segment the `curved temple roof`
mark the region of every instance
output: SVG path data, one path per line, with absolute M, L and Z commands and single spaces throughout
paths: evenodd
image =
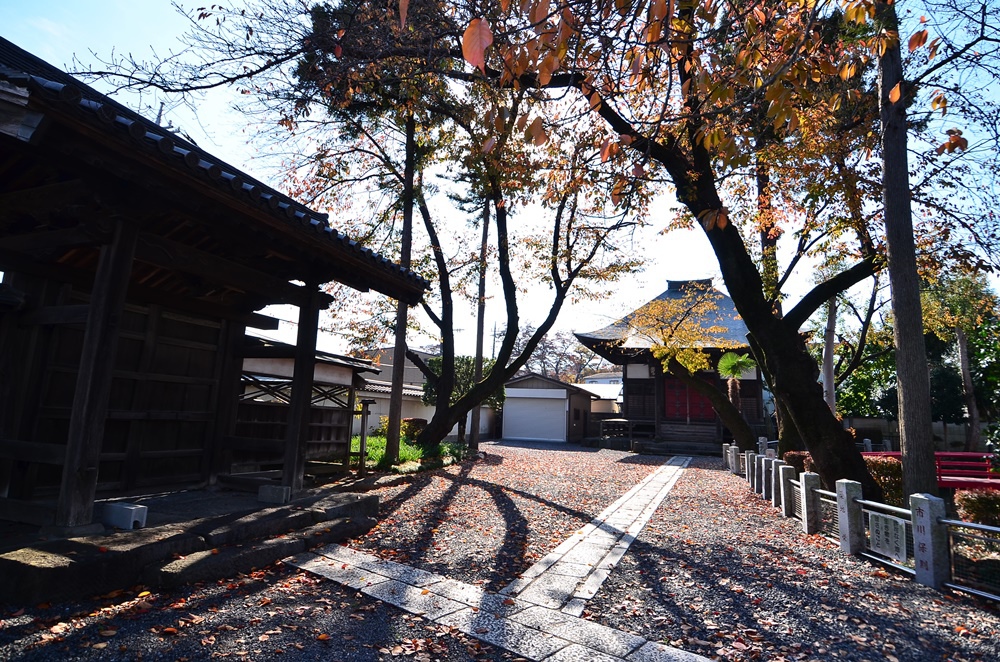
M 584 345 L 596 353 L 613 362 L 620 364 L 628 357 L 637 357 L 646 353 L 653 344 L 650 338 L 636 331 L 635 319 L 642 316 L 644 310 L 649 308 L 659 301 L 680 300 L 689 295 L 692 288 L 700 288 L 709 289 L 717 297 L 714 301 L 716 308 L 715 319 L 705 321 L 711 326 L 724 328 L 720 332 L 711 334 L 734 346 L 746 346 L 748 329 L 740 317 L 731 298 L 713 288 L 711 279 L 699 280 L 669 281 L 667 290 L 623 318 L 603 328 L 588 332 L 580 332 L 574 334 Z

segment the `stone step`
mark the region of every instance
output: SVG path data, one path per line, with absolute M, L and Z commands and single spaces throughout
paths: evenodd
M 164 574 L 160 572 L 175 560 L 195 554 L 220 578 L 232 572 L 232 566 L 204 560 L 205 556 L 233 556 L 231 561 L 260 567 L 262 559 L 272 556 L 269 552 L 256 553 L 248 550 L 256 545 L 276 550 L 270 563 L 294 553 L 286 550 L 286 544 L 270 542 L 283 537 L 295 541 L 287 545 L 300 551 L 318 543 L 340 542 L 373 528 L 379 501 L 375 495 L 333 494 L 294 501 L 286 505 L 107 534 L 40 542 L 0 555 L 0 603 L 21 604 L 78 599 L 131 586 L 150 579 L 188 577 L 178 567 Z

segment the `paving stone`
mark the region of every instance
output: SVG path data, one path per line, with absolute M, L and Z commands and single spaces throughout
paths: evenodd
M 381 559 L 379 557 L 339 545 L 331 545 L 315 550 L 317 553 L 335 560 L 350 564 L 369 571 L 377 573 L 398 581 L 420 587 L 424 587 L 447 579 L 440 575 L 395 562 Z
M 646 640 L 642 637 L 621 631 L 557 611 L 540 607 L 535 607 L 514 615 L 509 619 L 521 624 L 582 645 L 612 656 L 623 657 L 645 644 Z
M 579 598 L 572 598 L 561 611 L 566 614 L 579 617 L 583 614 L 586 604 L 586 600 Z
M 497 592 L 503 595 L 517 595 L 529 585 L 534 578 L 527 578 L 522 576 L 501 589 Z
M 422 615 L 430 619 L 435 620 L 445 615 L 469 608 L 464 604 L 411 585 L 390 579 L 361 589 L 365 594 L 401 608 L 411 613 Z
M 570 552 L 563 556 L 562 561 L 566 563 L 570 563 L 596 565 L 610 551 L 611 546 L 596 544 L 587 542 L 583 542 L 574 547 Z
M 495 593 L 490 593 L 477 586 L 467 584 L 451 579 L 429 586 L 431 592 L 495 615 L 508 616 L 531 607 L 533 604 L 509 596 Z
M 586 577 L 593 570 L 594 566 L 590 564 L 586 564 L 572 563 L 564 561 L 560 561 L 552 566 L 547 572 L 559 575 L 581 578 Z
M 520 575 L 524 578 L 532 578 L 537 577 L 561 559 L 563 554 L 562 552 L 551 552 L 534 564 Z
M 552 574 L 545 574 L 536 579 L 525 589 L 518 593 L 519 598 L 528 602 L 552 608 L 561 608 L 573 595 L 580 581 L 578 578 Z
M 599 567 L 607 569 L 610 569 L 616 566 L 627 551 L 628 547 L 626 546 L 615 546 L 600 562 Z
M 516 654 L 534 660 L 543 660 L 567 646 L 570 642 L 525 626 L 505 618 L 499 618 L 492 614 L 467 609 L 435 620 L 438 623 L 456 628 L 465 633 Z
M 587 579 L 574 593 L 573 597 L 588 600 L 594 597 L 607 577 L 609 576 L 610 570 L 605 568 L 599 568 L 594 571 Z
M 337 560 L 333 560 L 323 556 L 315 556 L 312 560 L 299 561 L 287 558 L 286 563 L 332 580 L 357 590 L 387 581 L 387 577 L 378 574 Z
M 596 650 L 577 644 L 572 644 L 545 658 L 544 662 L 621 662 L 621 658 L 607 655 Z
M 646 644 L 625 658 L 629 662 L 708 662 L 708 658 L 655 642 L 647 642 Z

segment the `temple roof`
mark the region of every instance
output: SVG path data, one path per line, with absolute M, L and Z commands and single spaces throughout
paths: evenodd
M 630 358 L 645 358 L 654 343 L 650 335 L 642 332 L 638 321 L 659 302 L 674 300 L 681 300 L 690 295 L 692 288 L 701 288 L 713 294 L 716 310 L 711 319 L 701 320 L 702 325 L 721 329 L 710 334 L 717 341 L 710 344 L 699 343 L 700 348 L 709 349 L 721 345 L 733 347 L 747 347 L 747 327 L 740 317 L 731 298 L 712 287 L 711 279 L 697 280 L 669 281 L 667 290 L 610 325 L 593 331 L 574 333 L 580 342 L 599 355 L 617 364 L 623 364 Z

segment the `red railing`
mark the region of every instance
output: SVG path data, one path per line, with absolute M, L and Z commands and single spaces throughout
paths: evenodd
M 935 452 L 935 459 L 938 483 L 939 487 L 951 489 L 1000 489 L 1000 474 L 992 471 L 992 454 L 979 452 Z M 884 456 L 900 458 L 902 453 L 896 451 L 890 452 L 871 452 L 862 454 L 868 456 Z

